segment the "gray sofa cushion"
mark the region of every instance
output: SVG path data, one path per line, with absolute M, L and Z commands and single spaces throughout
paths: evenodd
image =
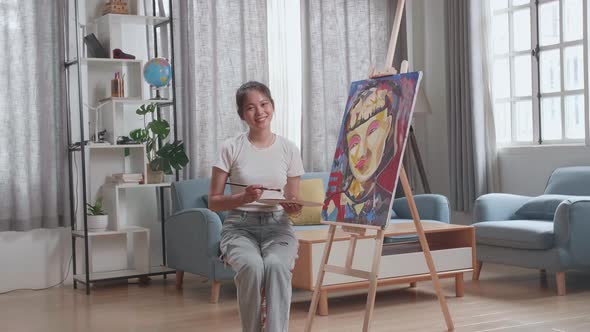
M 491 221 L 475 223 L 476 242 L 479 244 L 520 249 L 525 249 L 546 250 L 554 247 L 554 231 L 553 222 L 542 220 L 510 220 L 506 221 Z
M 520 208 L 515 213 L 514 219 L 553 220 L 557 208 L 561 202 L 571 197 L 567 195 L 561 195 L 548 194 L 534 197 L 528 201 Z

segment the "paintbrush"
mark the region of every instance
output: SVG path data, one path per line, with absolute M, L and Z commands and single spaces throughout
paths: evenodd
M 229 185 L 243 187 L 248 187 L 248 185 L 242 184 L 232 183 L 228 182 L 225 184 Z M 281 189 L 277 189 L 262 187 L 263 188 L 258 188 L 263 190 L 274 191 L 281 192 Z

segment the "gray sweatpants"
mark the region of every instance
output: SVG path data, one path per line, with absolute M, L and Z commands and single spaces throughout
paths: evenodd
M 261 332 L 261 291 L 263 287 L 265 291 L 267 313 L 266 318 L 266 332 L 282 332 L 288 330 L 289 315 L 292 290 L 291 284 L 292 272 L 297 255 L 298 243 L 288 217 L 283 211 L 277 212 L 248 212 L 233 210 L 225 219 L 222 229 L 220 246 L 222 255 L 236 273 L 235 282 L 237 288 L 239 309 L 243 332 Z

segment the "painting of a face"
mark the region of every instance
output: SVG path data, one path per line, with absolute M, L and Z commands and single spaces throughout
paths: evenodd
M 323 220 L 385 227 L 389 224 L 392 204 L 406 144 L 416 96 L 421 78 L 421 72 L 414 72 L 352 82 L 341 125 L 327 188 L 322 213 Z
M 353 175 L 359 182 L 364 182 L 370 178 L 374 174 L 381 162 L 386 140 L 390 130 L 392 119 L 385 107 L 385 97 L 388 96 L 392 101 L 391 91 L 383 89 L 379 90 L 375 88 L 369 91 L 350 111 L 351 120 L 346 137 L 348 147 L 350 168 Z

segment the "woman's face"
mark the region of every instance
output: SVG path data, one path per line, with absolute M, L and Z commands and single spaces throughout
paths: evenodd
M 361 124 L 349 129 L 346 136 L 349 151 L 348 155 L 351 172 L 358 181 L 364 182 L 372 176 L 378 168 L 382 158 L 386 140 L 391 126 L 392 118 L 388 113 L 385 107 L 385 96 L 389 92 L 386 90 L 376 90 L 364 100 L 358 103 L 350 112 L 351 119 L 367 119 Z M 377 113 L 373 113 L 377 108 L 383 108 Z
M 264 94 L 256 90 L 252 89 L 246 95 L 243 106 L 242 118 L 248 125 L 252 129 L 263 129 L 270 128 L 271 121 L 274 113 L 274 108 L 269 98 Z

